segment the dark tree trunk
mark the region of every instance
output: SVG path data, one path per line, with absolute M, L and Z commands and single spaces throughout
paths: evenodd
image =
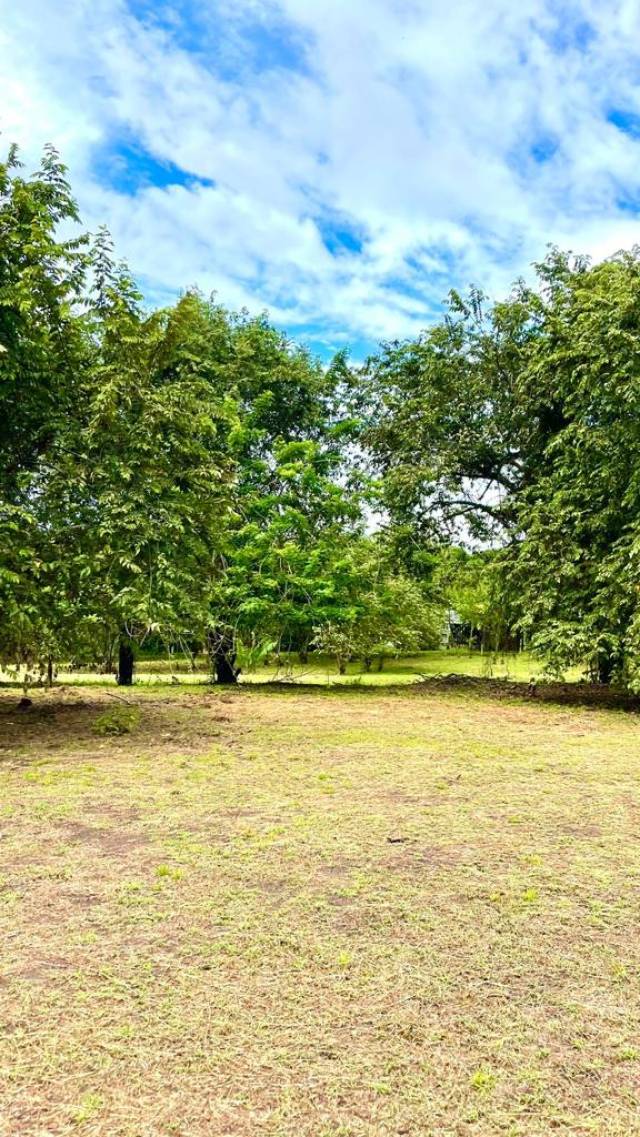
M 236 666 L 236 653 L 232 634 L 226 629 L 216 629 L 208 633 L 208 648 L 211 666 L 212 677 L 217 685 L 223 685 L 236 684 L 238 680 L 239 670 Z
M 133 647 L 130 639 L 123 634 L 119 641 L 119 649 L 118 670 L 117 679 L 118 685 L 129 686 L 133 684 L 134 661 Z
M 598 682 L 603 685 L 610 685 L 613 674 L 614 662 L 612 656 L 603 654 L 598 657 L 597 668 L 597 672 Z
M 53 684 L 54 678 L 54 664 L 53 657 L 50 655 L 47 662 L 47 683 L 50 688 Z

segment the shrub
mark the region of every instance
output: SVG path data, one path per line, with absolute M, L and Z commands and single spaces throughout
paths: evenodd
M 134 707 L 118 707 L 100 714 L 93 722 L 93 732 L 102 736 L 112 736 L 129 734 L 139 725 L 140 713 Z

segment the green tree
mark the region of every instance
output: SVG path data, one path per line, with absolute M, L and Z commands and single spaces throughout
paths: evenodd
M 216 561 L 217 574 L 211 596 L 208 642 L 216 681 L 230 683 L 237 679 L 237 650 L 240 643 L 259 653 L 265 643 L 307 650 L 322 597 L 330 603 L 330 574 L 334 573 L 338 587 L 343 566 L 340 550 L 344 530 L 355 524 L 359 511 L 344 475 L 344 450 L 355 429 L 346 409 L 345 391 L 352 378 L 344 355 L 340 354 L 327 369 L 273 328 L 266 317 L 228 313 L 223 307 L 193 291 L 182 298 L 171 314 L 166 340 L 168 361 L 190 360 L 220 398 L 232 399 L 238 415 L 227 437 L 228 450 L 235 463 L 234 516 Z
M 439 646 L 444 617 L 444 610 L 425 590 L 424 586 L 403 573 L 395 571 L 389 563 L 389 550 L 381 538 L 371 537 L 353 542 L 350 551 L 353 566 L 349 602 L 315 629 L 315 645 L 335 658 L 340 673 L 344 673 L 350 659 L 360 659 L 367 672 L 376 660 L 378 670 L 382 670 L 386 659 Z
M 353 605 L 358 573 L 351 548 L 361 525 L 359 504 L 336 479 L 335 460 L 313 440 L 277 443 L 270 458 L 261 460 L 266 466 L 263 479 L 258 476 L 256 459 L 252 465 L 253 491 L 249 493 L 245 484 L 237 523 L 230 528 L 212 604 L 216 625 L 228 629 L 228 637 L 255 646 L 257 642 L 270 642 L 279 650 L 297 650 L 304 654 L 310 646 L 316 625 L 342 616 Z
M 533 647 L 558 671 L 573 663 L 586 663 L 592 673 L 606 683 L 615 675 L 639 688 L 637 555 L 640 506 L 637 485 L 639 462 L 638 414 L 639 253 L 623 253 L 599 265 L 552 251 L 538 269 L 538 290 L 517 286 L 507 301 L 489 307 L 476 291 L 465 302 L 453 294 L 446 320 L 413 343 L 390 345 L 367 367 L 370 451 L 383 470 L 387 506 L 393 519 L 423 539 L 434 534 L 459 542 L 469 536 L 504 546 L 497 563 L 508 606 Z
M 93 611 L 109 626 L 118 630 L 120 645 L 119 682 L 132 682 L 133 645 L 153 632 L 168 640 L 201 636 L 207 625 L 215 559 L 227 521 L 234 470 L 227 439 L 237 415 L 233 399 L 221 397 L 211 382 L 206 366 L 194 354 L 175 352 L 174 312 L 160 310 L 147 315 L 141 307 L 141 299 L 126 271 L 110 268 L 103 242 L 97 250 L 98 268 L 94 331 L 97 348 L 96 366 L 98 380 L 79 436 L 73 485 L 69 479 L 68 511 L 92 537 L 84 552 L 86 574 L 91 583 Z
M 457 540 L 469 534 L 476 539 L 501 538 L 515 526 L 514 497 L 535 476 L 546 442 L 556 427 L 553 398 L 528 387 L 523 377 L 532 346 L 539 335 L 545 308 L 541 297 L 518 284 L 509 300 L 490 307 L 482 293 L 474 289 L 467 300 L 451 292 L 445 320 L 411 342 L 386 344 L 365 366 L 363 377 L 367 427 L 363 437 L 376 469 L 383 474 L 383 501 L 395 526 L 424 542 Z
M 233 399 L 222 397 L 197 358 L 174 352 L 171 314 L 163 311 L 147 314 L 125 268 L 114 266 L 108 235 L 100 234 L 92 249 L 86 236 L 60 243 L 56 226 L 78 220 L 63 168 L 50 150 L 33 179 L 22 179 L 14 151 L 0 173 L 0 397 L 4 433 L 0 437 L 0 537 L 5 538 L 0 574 L 0 649 L 5 660 L 51 668 L 53 658 L 86 657 L 120 637 L 119 680 L 132 681 L 134 642 L 155 631 L 168 638 L 201 634 L 207 625 L 216 551 L 226 522 L 233 465 L 228 443 L 235 413 Z
M 41 670 L 51 669 L 51 658 L 67 644 L 78 617 L 74 598 L 67 587 L 71 551 L 59 549 L 55 514 L 47 517 L 46 502 L 55 463 L 66 448 L 69 431 L 82 400 L 86 376 L 91 366 L 92 347 L 82 304 L 85 289 L 88 254 L 86 235 L 60 240 L 58 227 L 70 228 L 79 220 L 64 168 L 53 148 L 47 146 L 40 167 L 31 177 L 24 177 L 16 148 L 12 147 L 0 168 L 0 658 Z
M 533 647 L 546 655 L 557 672 L 574 663 L 585 663 L 593 676 L 607 683 L 615 676 L 640 690 L 640 610 L 639 606 L 640 486 L 640 259 L 637 250 L 594 266 L 557 256 L 543 266 L 547 306 L 544 324 L 527 368 L 528 381 L 555 398 L 559 428 L 548 444 L 536 480 L 522 490 L 516 515 L 521 536 L 503 556 L 523 628 L 531 635 Z
M 481 650 L 498 651 L 510 647 L 514 640 L 513 629 L 515 618 L 510 610 L 500 559 L 493 550 L 483 550 L 470 553 L 459 545 L 441 549 L 433 587 L 448 609 L 459 619 L 461 627 L 465 629 L 470 649 L 478 640 Z
M 77 315 L 86 280 L 88 238 L 84 234 L 63 240 L 57 236 L 61 224 L 68 228 L 78 221 L 77 209 L 66 178 L 66 170 L 53 147 L 47 147 L 39 169 L 29 179 L 22 176 L 17 147 L 11 147 L 7 158 L 0 166 L 0 492 L 5 501 L 21 498 L 20 474 L 34 469 L 64 426 L 67 416 L 74 413 L 84 371 L 91 356 L 83 322 Z

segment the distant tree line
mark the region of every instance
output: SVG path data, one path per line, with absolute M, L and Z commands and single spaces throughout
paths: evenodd
M 475 289 L 466 299 L 452 292 L 444 319 L 413 341 L 386 344 L 360 368 L 340 352 L 327 367 L 278 332 L 264 315 L 235 314 L 193 289 L 164 309 L 148 310 L 126 266 L 116 260 L 108 233 L 83 234 L 63 164 L 49 147 L 36 174 L 25 176 L 15 147 L 0 166 L 0 660 L 49 679 L 61 660 L 113 669 L 123 685 L 132 682 L 136 651 L 146 643 L 206 646 L 217 682 L 236 682 L 239 648 L 249 660 L 280 651 L 329 651 L 342 671 L 354 657 L 368 670 L 391 656 L 440 645 L 450 634 L 449 612 L 470 643 L 491 651 L 526 644 L 558 672 L 577 662 L 600 680 L 640 688 L 640 259 L 634 250 L 597 265 L 553 251 L 539 267 L 537 288 L 518 283 L 507 300 L 492 305 Z

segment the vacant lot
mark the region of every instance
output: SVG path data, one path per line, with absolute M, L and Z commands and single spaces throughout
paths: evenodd
M 239 690 L 230 694 L 156 688 L 117 697 L 95 689 L 39 694 L 27 711 L 18 711 L 15 691 L 0 696 L 0 917 L 2 924 L 0 967 L 0 1134 L 21 1137 L 75 1134 L 109 1137 L 255 1137 L 355 1137 L 475 1135 L 640 1134 L 640 1019 L 638 906 L 640 877 L 640 721 L 633 715 L 420 692 Z M 114 737 L 96 732 L 96 718 L 120 713 L 132 732 Z

